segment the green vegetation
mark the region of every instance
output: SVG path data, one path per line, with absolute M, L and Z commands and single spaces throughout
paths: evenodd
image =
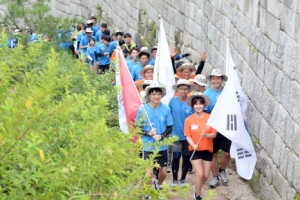
M 0 52 L 0 122 L 0 150 L 0 199 L 137 199 L 149 193 L 154 199 L 160 194 L 151 187 L 145 184 L 148 180 L 145 174 L 145 168 L 154 166 L 153 157 L 145 162 L 139 158 L 140 140 L 135 144 L 131 142 L 131 135 L 120 132 L 117 123 L 117 110 L 116 101 L 117 89 L 111 84 L 114 74 L 107 74 L 98 76 L 89 70 L 88 66 L 73 58 L 69 52 L 58 49 L 51 44 L 42 42 L 31 44 L 27 48 L 20 46 L 16 49 L 10 49 L 6 47 L 6 36 L 2 35 Z M 165 197 L 171 194 L 166 186 L 166 192 L 160 195 Z
M 152 38 L 156 38 L 156 35 L 157 27 L 156 23 L 153 22 L 151 29 L 151 34 Z
M 292 200 L 300 200 L 300 194 L 298 193 L 296 193 L 294 199 Z

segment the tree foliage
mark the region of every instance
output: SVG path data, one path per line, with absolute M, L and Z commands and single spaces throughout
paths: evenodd
M 61 29 L 69 30 L 70 26 L 78 22 L 78 18 L 63 18 L 59 16 L 54 16 L 50 14 L 51 6 L 47 0 L 38 0 L 34 1 L 28 0 L 0 0 L 0 13 L 3 13 L 0 17 L 1 22 L 6 24 L 11 25 L 22 27 L 26 26 L 31 27 L 37 31 L 37 32 L 42 34 L 46 34 L 52 38 L 56 34 L 56 30 Z
M 97 76 L 79 61 L 75 59 L 66 51 L 58 50 L 49 43 L 39 42 L 30 45 L 25 49 L 22 45 L 15 49 L 9 49 L 4 45 L 0 50 L 0 199 L 138 199 L 146 194 L 156 197 L 160 195 L 172 195 L 168 187 L 160 194 L 151 187 L 145 184 L 149 180 L 145 175 L 145 168 L 154 166 L 153 157 L 146 161 L 139 158 L 140 140 L 135 144 L 131 142 L 131 135 L 122 133 L 116 125 L 117 118 L 116 105 L 111 104 L 116 101 L 117 89 L 111 84 L 112 74 Z M 2 35 L 1 44 L 5 44 L 6 36 Z

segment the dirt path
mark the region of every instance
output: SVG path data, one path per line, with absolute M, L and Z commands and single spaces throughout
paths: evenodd
M 247 182 L 246 182 L 239 177 L 236 172 L 231 169 L 227 169 L 227 174 L 229 181 L 227 185 L 228 186 L 226 186 L 221 183 L 218 187 L 214 189 L 215 193 L 215 196 L 210 200 L 260 200 L 256 196 L 252 191 Z M 193 193 L 194 194 L 192 186 L 194 185 L 194 173 L 192 174 L 188 174 L 186 180 L 190 185 L 190 192 L 188 193 L 186 198 L 185 198 L 178 196 L 169 198 L 169 200 L 175 200 L 194 199 Z M 207 198 L 207 192 L 210 188 L 209 187 L 209 183 L 212 177 L 211 175 L 209 179 L 207 182 L 206 182 L 202 196 Z M 170 172 L 167 177 L 166 183 L 171 183 L 172 181 L 172 175 Z

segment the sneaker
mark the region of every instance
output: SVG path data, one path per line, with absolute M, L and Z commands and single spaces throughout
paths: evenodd
M 167 169 L 167 173 L 170 173 L 172 170 L 170 165 L 168 165 Z
M 182 186 L 186 186 L 186 181 L 184 180 L 180 180 L 180 185 Z
M 172 184 L 170 185 L 173 186 L 178 186 L 178 180 L 173 180 Z
M 194 195 L 195 200 L 196 199 L 196 195 L 197 197 L 196 192 L 195 185 L 193 185 Z
M 227 179 L 226 172 L 225 171 L 221 171 L 220 173 L 219 171 L 219 176 L 221 179 L 223 183 L 227 183 L 228 181 L 228 177 Z
M 196 196 L 195 199 L 198 200 L 202 200 L 202 198 L 199 194 L 199 196 Z
M 158 184 L 158 180 L 154 180 L 153 183 L 153 188 L 156 190 L 161 190 L 161 188 Z
M 152 198 L 149 196 L 145 196 L 145 199 L 148 200 Z
M 214 188 L 219 185 L 219 181 L 218 177 L 213 177 L 213 178 L 210 183 L 210 187 Z
M 188 169 L 188 173 L 190 174 L 193 173 L 193 169 L 191 165 Z

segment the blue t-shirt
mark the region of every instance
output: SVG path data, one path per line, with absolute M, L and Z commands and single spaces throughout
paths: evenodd
M 96 52 L 101 54 L 98 58 L 99 65 L 106 65 L 110 64 L 110 56 L 112 53 L 113 52 L 110 44 L 109 43 L 106 47 L 106 45 L 102 43 L 100 44 L 98 44 L 95 48 L 95 50 Z M 105 53 L 107 52 L 110 54 L 108 55 L 104 55 L 104 53 Z
M 138 62 L 134 62 L 131 58 L 131 60 L 127 60 L 126 62 L 129 70 L 130 72 L 131 74 L 134 66 L 134 65 L 138 64 Z
M 90 38 L 94 38 L 95 40 L 94 36 L 88 37 L 85 35 L 85 36 L 81 38 L 80 42 L 80 46 L 88 46 L 89 44 L 89 42 Z M 80 48 L 80 51 L 82 55 L 83 53 L 86 54 L 87 48 L 82 48 L 84 49 Z
M 140 72 L 143 68 L 140 62 L 138 63 L 137 64 L 133 66 L 131 74 L 134 81 L 141 80 L 144 78 L 140 75 Z
M 93 35 L 94 37 L 99 29 L 99 26 L 97 25 L 93 26 L 92 25 Z
M 217 101 L 217 96 L 219 96 L 223 90 L 223 86 L 222 89 L 220 91 L 216 91 L 212 88 L 207 89 L 203 94 L 209 97 L 210 101 L 210 105 L 207 107 L 203 109 L 210 112 L 212 112 L 213 109 Z
M 150 65 L 154 65 L 155 64 L 155 60 L 153 56 L 152 59 L 147 63 Z
M 178 96 L 172 98 L 169 103 L 169 107 L 171 111 L 173 119 L 174 124 L 173 127 L 172 134 L 178 136 L 180 141 L 186 140 L 186 138 L 184 135 L 184 123 L 186 118 L 190 116 L 194 112 L 192 108 L 185 102 L 187 101 L 182 102 L 180 101 Z
M 110 44 L 113 52 L 117 47 L 117 41 L 111 41 Z
M 86 35 L 81 31 L 82 32 L 79 32 L 77 36 L 76 41 L 79 42 L 82 40 L 80 39 Z
M 96 33 L 95 38 L 96 38 L 96 42 L 98 42 L 102 39 L 100 39 L 103 33 L 100 28 Z
M 145 109 L 147 113 L 150 121 L 152 125 L 156 130 L 156 135 L 160 135 L 166 130 L 167 126 L 172 126 L 173 122 L 171 114 L 169 107 L 162 103 L 161 102 L 158 108 L 153 108 L 147 103 L 144 110 L 143 105 L 139 108 L 136 118 L 137 122 L 136 121 L 136 125 L 140 125 L 138 124 L 139 120 L 140 122 L 142 125 L 142 130 L 147 131 L 151 131 L 151 127 L 147 118 L 145 115 Z M 143 134 L 142 139 L 144 145 L 143 150 L 151 152 L 156 150 L 154 146 L 152 145 L 154 144 L 156 140 L 151 136 L 144 136 Z M 163 151 L 168 149 L 168 146 L 161 146 L 159 150 Z M 140 120 L 144 119 L 145 120 L 141 121 Z
M 87 54 L 86 52 L 87 58 L 89 55 L 92 59 L 93 60 L 88 59 L 89 61 L 89 65 L 92 66 L 93 66 L 93 61 L 95 60 L 95 56 L 94 51 L 95 51 L 95 47 L 89 46 L 87 49 Z
M 34 41 L 39 41 L 39 37 L 38 36 L 36 33 L 32 33 L 30 40 L 29 44 L 30 43 Z

